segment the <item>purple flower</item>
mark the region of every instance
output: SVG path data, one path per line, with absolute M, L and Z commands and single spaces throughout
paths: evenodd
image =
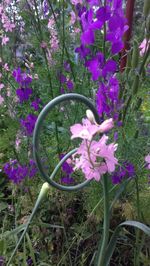
M 73 184 L 74 183 L 74 179 L 71 177 L 69 176 L 65 176 L 61 178 L 61 182 L 65 184 Z
M 66 84 L 68 89 L 71 91 L 73 90 L 74 86 L 73 82 L 70 80 L 68 80 Z
M 18 84 L 19 84 L 23 87 L 25 87 L 29 85 L 32 81 L 32 80 L 31 76 L 27 75 L 26 73 L 22 73 L 20 68 L 16 69 L 15 69 L 12 74 Z
M 71 175 L 73 172 L 73 168 L 66 160 L 62 165 L 62 167 L 61 167 L 63 171 L 65 174 L 66 175 L 61 178 L 61 182 L 66 184 L 70 184 L 74 183 L 74 180 L 71 176 Z M 66 154 L 61 154 L 60 157 L 61 160 L 65 155 Z
M 24 101 L 28 101 L 28 100 L 32 94 L 32 89 L 30 88 L 20 88 L 16 90 L 16 93 L 19 99 L 20 103 L 23 103 Z
M 81 41 L 82 45 L 87 45 L 94 44 L 95 39 L 94 34 L 94 32 L 93 31 L 89 29 L 89 30 L 84 31 L 81 35 Z
M 3 168 L 3 169 L 5 173 L 11 181 L 12 181 L 16 184 L 20 183 L 27 175 L 28 173 L 28 168 L 24 165 L 20 165 L 17 161 L 17 160 L 12 161 L 11 159 L 11 161 L 6 163 Z
M 106 40 L 111 42 L 112 44 L 111 50 L 112 54 L 115 54 L 121 51 L 124 46 L 122 39 L 125 32 L 126 30 L 127 32 L 128 26 L 126 24 L 126 20 L 122 13 L 122 11 L 115 10 L 114 13 L 114 15 L 109 19 L 108 26 L 108 31 L 106 36 Z M 116 2 L 115 6 L 117 4 Z
M 36 164 L 34 160 L 30 160 L 29 163 L 29 169 L 28 167 L 29 173 L 29 177 L 31 178 L 35 176 L 37 174 L 38 170 Z
M 99 88 L 96 95 L 96 100 L 97 110 L 99 115 L 102 116 L 103 113 L 107 113 L 105 114 L 109 116 L 111 110 L 110 107 L 107 102 L 107 98 L 108 90 L 106 86 L 102 83 Z
M 60 74 L 59 79 L 61 83 L 65 83 L 66 81 L 66 77 L 62 74 Z
M 25 119 L 21 119 L 20 122 L 23 128 L 24 128 L 27 135 L 32 135 L 34 128 L 37 118 L 37 116 L 33 114 L 29 114 Z
M 109 89 L 110 87 L 109 92 L 109 98 L 113 101 L 117 102 L 118 101 L 119 91 L 119 83 L 117 79 L 118 78 L 112 77 L 109 79 Z
M 28 266 L 32 266 L 33 265 L 33 261 L 31 257 L 27 257 L 29 258 L 26 260 Z
M 20 86 L 16 91 L 16 93 L 20 101 L 20 103 L 23 103 L 24 101 L 28 101 L 29 98 L 32 94 L 32 90 L 33 89 L 29 88 L 29 84 L 33 81 L 32 80 L 31 76 L 30 76 L 25 73 L 21 72 L 21 69 L 20 68 L 13 70 L 13 77 L 14 77 L 16 81 Z
M 124 44 L 122 40 L 119 41 L 114 43 L 112 43 L 112 45 L 111 50 L 112 54 L 116 54 L 122 50 L 124 46 Z
M 122 166 L 119 167 L 118 171 L 115 171 L 111 177 L 112 181 L 113 184 L 117 184 L 121 183 L 124 178 L 132 178 L 135 174 L 135 169 L 133 165 L 134 164 L 132 164 L 128 162 L 124 162 Z
M 62 169 L 66 174 L 71 175 L 69 174 L 73 173 L 73 169 L 71 165 L 66 162 L 68 161 L 65 161 L 62 165 Z M 66 154 L 61 154 L 60 157 L 61 160 L 65 155 Z
M 20 68 L 16 69 L 15 69 L 12 74 L 15 79 L 17 83 L 21 84 L 22 83 L 22 79 L 21 70 Z
M 125 162 L 124 165 L 125 168 L 127 173 L 128 178 L 130 178 L 134 176 L 135 174 L 135 169 L 133 165 L 134 164 L 128 163 L 130 162 Z
M 65 71 L 70 72 L 71 70 L 71 68 L 69 62 L 65 61 L 64 63 L 64 67 Z
M 98 80 L 98 79 L 100 75 L 99 62 L 99 61 L 97 57 L 93 57 L 93 58 L 87 61 L 86 61 L 85 65 L 91 73 L 92 75 L 93 82 L 94 81 Z
M 38 171 L 34 160 L 30 160 L 29 163 L 29 165 L 22 165 L 16 160 L 10 160 L 9 162 L 5 163 L 3 169 L 5 174 L 7 175 L 10 180 L 16 184 L 18 184 L 24 180 L 27 177 L 31 178 L 36 175 L 37 171 Z
M 110 19 L 111 11 L 110 12 L 110 7 L 108 6 L 104 6 L 106 7 L 101 7 L 96 11 L 96 15 L 97 19 L 103 23 L 103 24 L 108 20 Z
M 114 132 L 114 141 L 116 142 L 118 139 L 118 132 L 116 132 L 118 131 Z
M 85 58 L 85 57 L 91 53 L 91 50 L 83 45 L 81 45 L 81 46 L 76 48 L 75 51 L 75 52 L 80 54 L 81 59 Z
M 0 266 L 4 266 L 5 264 L 5 258 L 2 256 L 0 256 Z
M 87 11 L 86 7 L 81 5 L 82 4 L 77 4 L 76 7 L 77 12 L 79 17 L 81 18 L 82 14 Z
M 105 79 L 107 75 L 110 74 L 114 74 L 116 72 L 117 68 L 117 63 L 112 59 L 111 59 L 107 60 L 107 61 L 103 68 L 102 73 L 102 75 Z
M 91 7 L 93 6 L 97 6 L 100 5 L 100 1 L 98 0 L 86 0 Z
M 81 19 L 81 21 L 83 32 L 81 35 L 81 42 L 83 45 L 87 45 L 94 44 L 95 40 L 94 31 L 97 30 L 101 29 L 104 23 L 105 22 L 103 22 L 99 20 L 95 20 L 93 16 L 94 16 L 93 10 L 91 9 L 86 12 L 82 14 Z
M 65 93 L 65 90 L 62 86 L 60 89 L 60 93 L 63 94 Z
M 31 103 L 31 107 L 33 107 L 35 111 L 38 111 L 39 107 L 39 102 L 40 104 L 41 100 L 42 99 L 38 98 L 36 100 Z
M 43 3 L 43 12 L 45 17 L 47 17 L 47 16 L 49 13 L 49 7 L 47 1 L 48 0 L 44 0 Z

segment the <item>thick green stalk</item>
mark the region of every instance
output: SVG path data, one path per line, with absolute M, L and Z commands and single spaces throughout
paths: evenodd
M 48 183 L 46 181 L 42 186 L 41 190 L 38 197 L 34 207 L 28 221 L 20 238 L 19 241 L 18 241 L 16 246 L 7 264 L 7 266 L 9 266 L 16 252 L 24 237 L 26 233 L 33 218 L 38 208 L 41 203 L 41 202 L 45 197 L 46 196 L 48 191 L 50 187 Z
M 104 264 L 105 254 L 109 238 L 109 223 L 110 225 L 109 216 L 109 200 L 108 183 L 108 178 L 106 174 L 103 178 L 103 186 L 104 204 L 104 213 L 103 230 L 102 240 L 101 244 L 100 249 L 98 252 L 96 266 L 104 266 Z

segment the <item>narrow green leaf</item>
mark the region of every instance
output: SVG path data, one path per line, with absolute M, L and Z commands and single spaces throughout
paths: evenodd
M 105 260 L 105 264 L 104 265 L 108 266 L 110 262 L 110 260 L 115 249 L 116 244 L 119 232 L 120 232 L 121 228 L 121 227 L 126 226 L 131 226 L 137 228 L 141 230 L 146 234 L 149 236 L 150 236 L 150 227 L 147 226 L 142 223 L 135 221 L 127 221 L 125 222 L 124 222 L 118 225 L 113 234 L 108 245 L 106 252 Z
M 14 235 L 18 234 L 22 231 L 23 231 L 26 226 L 26 222 L 25 224 L 23 224 L 14 229 L 10 231 L 6 231 L 5 233 L 0 234 L 0 238 L 2 239 L 13 236 Z
M 26 236 L 29 248 L 30 252 L 30 255 L 32 259 L 34 266 L 36 266 L 36 262 L 34 253 L 34 249 L 33 249 L 31 241 L 29 236 L 27 232 L 26 235 Z
M 120 196 L 121 194 L 125 189 L 129 182 L 130 182 L 131 178 L 129 179 L 128 179 L 123 183 L 119 186 L 119 188 L 116 192 L 115 196 L 110 206 L 110 211 L 111 211 L 114 205 Z
M 23 251 L 23 266 L 26 266 L 27 264 L 26 259 L 27 261 L 26 253 L 26 249 L 25 236 L 24 238 Z
M 4 202 L 1 202 L 0 205 L 0 212 L 4 210 L 8 207 L 8 204 Z

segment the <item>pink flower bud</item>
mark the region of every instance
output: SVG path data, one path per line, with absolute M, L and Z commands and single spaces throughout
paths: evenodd
M 102 133 L 106 132 L 113 128 L 114 127 L 114 123 L 112 118 L 105 120 L 99 127 L 99 132 Z

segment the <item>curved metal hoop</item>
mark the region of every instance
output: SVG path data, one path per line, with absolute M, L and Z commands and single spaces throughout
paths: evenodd
M 73 93 L 69 94 L 67 94 L 59 96 L 49 102 L 43 109 L 39 115 L 34 129 L 33 138 L 33 154 L 38 167 L 40 173 L 43 179 L 51 185 L 56 188 L 60 190 L 69 191 L 75 191 L 80 189 L 86 186 L 90 181 L 91 180 L 87 180 L 77 185 L 71 186 L 64 186 L 59 184 L 53 180 L 54 177 L 61 166 L 77 149 L 75 149 L 66 154 L 63 158 L 58 164 L 55 168 L 51 175 L 52 176 L 48 176 L 45 171 L 42 165 L 42 162 L 39 155 L 40 154 L 39 149 L 39 140 L 40 132 L 44 120 L 47 115 L 54 107 L 62 102 L 70 100 L 75 100 L 83 103 L 93 112 L 96 122 L 99 123 L 99 117 L 95 107 L 94 106 L 90 100 L 89 100 L 84 96 L 79 94 Z

